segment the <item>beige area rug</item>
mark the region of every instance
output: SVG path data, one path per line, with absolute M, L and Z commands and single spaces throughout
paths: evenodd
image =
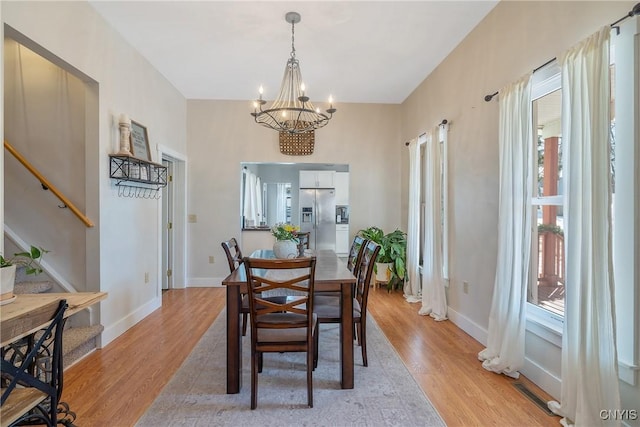
M 265 354 L 263 372 L 259 374 L 258 389 L 258 406 L 256 410 L 250 410 L 250 336 L 243 337 L 243 386 L 240 394 L 226 395 L 226 316 L 224 310 L 190 354 L 178 371 L 138 422 L 138 426 L 331 426 L 445 426 L 444 422 L 414 380 L 391 345 L 370 316 L 368 320 L 368 368 L 362 365 L 360 347 L 355 344 L 355 389 L 343 391 L 340 387 L 339 325 L 323 324 L 320 331 L 320 351 L 318 367 L 314 372 L 314 408 L 308 408 L 306 404 L 306 376 L 304 353 Z

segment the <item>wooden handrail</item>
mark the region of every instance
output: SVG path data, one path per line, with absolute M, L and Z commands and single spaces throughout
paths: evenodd
M 88 218 L 71 202 L 52 184 L 11 145 L 5 140 L 4 143 L 4 147 L 28 170 L 37 178 L 44 187 L 49 190 L 67 207 L 88 227 L 93 227 L 94 225 L 89 218 Z

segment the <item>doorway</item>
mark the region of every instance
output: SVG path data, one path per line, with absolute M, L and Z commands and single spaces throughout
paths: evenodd
M 162 198 L 158 216 L 158 232 L 161 240 L 158 255 L 160 259 L 159 266 L 159 275 L 158 292 L 169 289 L 180 289 L 186 287 L 186 178 L 187 160 L 184 155 L 168 147 L 158 145 L 158 158 L 162 160 L 162 164 L 167 167 L 167 184 L 162 190 Z
M 163 166 L 167 167 L 167 184 L 162 191 L 162 274 L 162 290 L 173 289 L 173 247 L 174 199 L 173 174 L 174 176 L 174 162 L 165 158 L 162 161 Z

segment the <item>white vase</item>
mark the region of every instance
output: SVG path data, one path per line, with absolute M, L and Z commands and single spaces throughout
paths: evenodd
M 288 240 L 281 240 L 275 242 L 273 246 L 273 250 L 276 257 L 281 259 L 296 258 L 298 253 L 297 245 L 294 241 Z
M 12 299 L 14 296 L 13 292 L 14 288 L 16 268 L 15 264 L 10 266 L 0 268 L 0 301 L 6 301 Z

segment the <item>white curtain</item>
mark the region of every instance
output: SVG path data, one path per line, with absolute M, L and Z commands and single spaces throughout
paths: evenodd
M 263 192 L 262 185 L 260 177 L 256 176 L 255 181 L 255 215 L 256 225 L 260 225 L 263 220 Z
M 528 283 L 530 279 L 531 227 L 532 160 L 533 142 L 531 107 L 531 75 L 527 75 L 519 81 L 500 90 L 499 101 L 499 174 L 498 253 L 496 272 L 489 323 L 487 348 L 478 354 L 478 358 L 483 361 L 482 365 L 485 369 L 517 378 L 524 361 L 525 308 Z
M 286 190 L 288 185 L 284 183 L 276 183 L 276 223 L 287 223 L 287 213 L 286 211 L 287 207 L 286 203 L 287 197 Z
M 245 185 L 243 209 L 243 214 L 246 226 L 255 226 L 259 225 L 262 217 L 262 196 L 260 178 L 258 177 L 250 171 L 246 170 L 245 173 Z
M 425 210 L 425 224 L 422 281 L 422 306 L 419 311 L 419 315 L 429 315 L 438 321 L 447 320 L 447 305 L 443 272 L 442 221 L 442 205 L 441 182 L 442 172 L 441 149 L 440 145 L 444 141 L 428 138 L 425 151 L 425 173 L 424 180 L 426 209 Z M 437 134 L 442 135 L 442 131 Z M 445 124 L 441 126 L 449 126 Z
M 564 171 L 566 186 L 564 213 L 565 221 L 566 280 L 565 285 L 565 316 L 562 353 L 562 380 L 561 403 L 551 401 L 548 406 L 556 413 L 564 417 L 562 425 L 619 425 L 619 420 L 602 420 L 601 410 L 620 410 L 620 404 L 614 319 L 614 288 L 611 247 L 609 120 L 610 87 L 609 74 L 609 47 L 610 27 L 605 27 L 567 52 L 560 60 L 562 71 Z
M 420 145 L 417 139 L 413 139 L 409 144 L 409 202 L 408 223 L 406 260 L 407 260 L 406 272 L 408 276 L 408 280 L 404 286 L 404 295 L 408 302 L 420 302 L 419 254 L 420 248 L 420 241 L 419 237 L 420 229 L 420 168 Z

